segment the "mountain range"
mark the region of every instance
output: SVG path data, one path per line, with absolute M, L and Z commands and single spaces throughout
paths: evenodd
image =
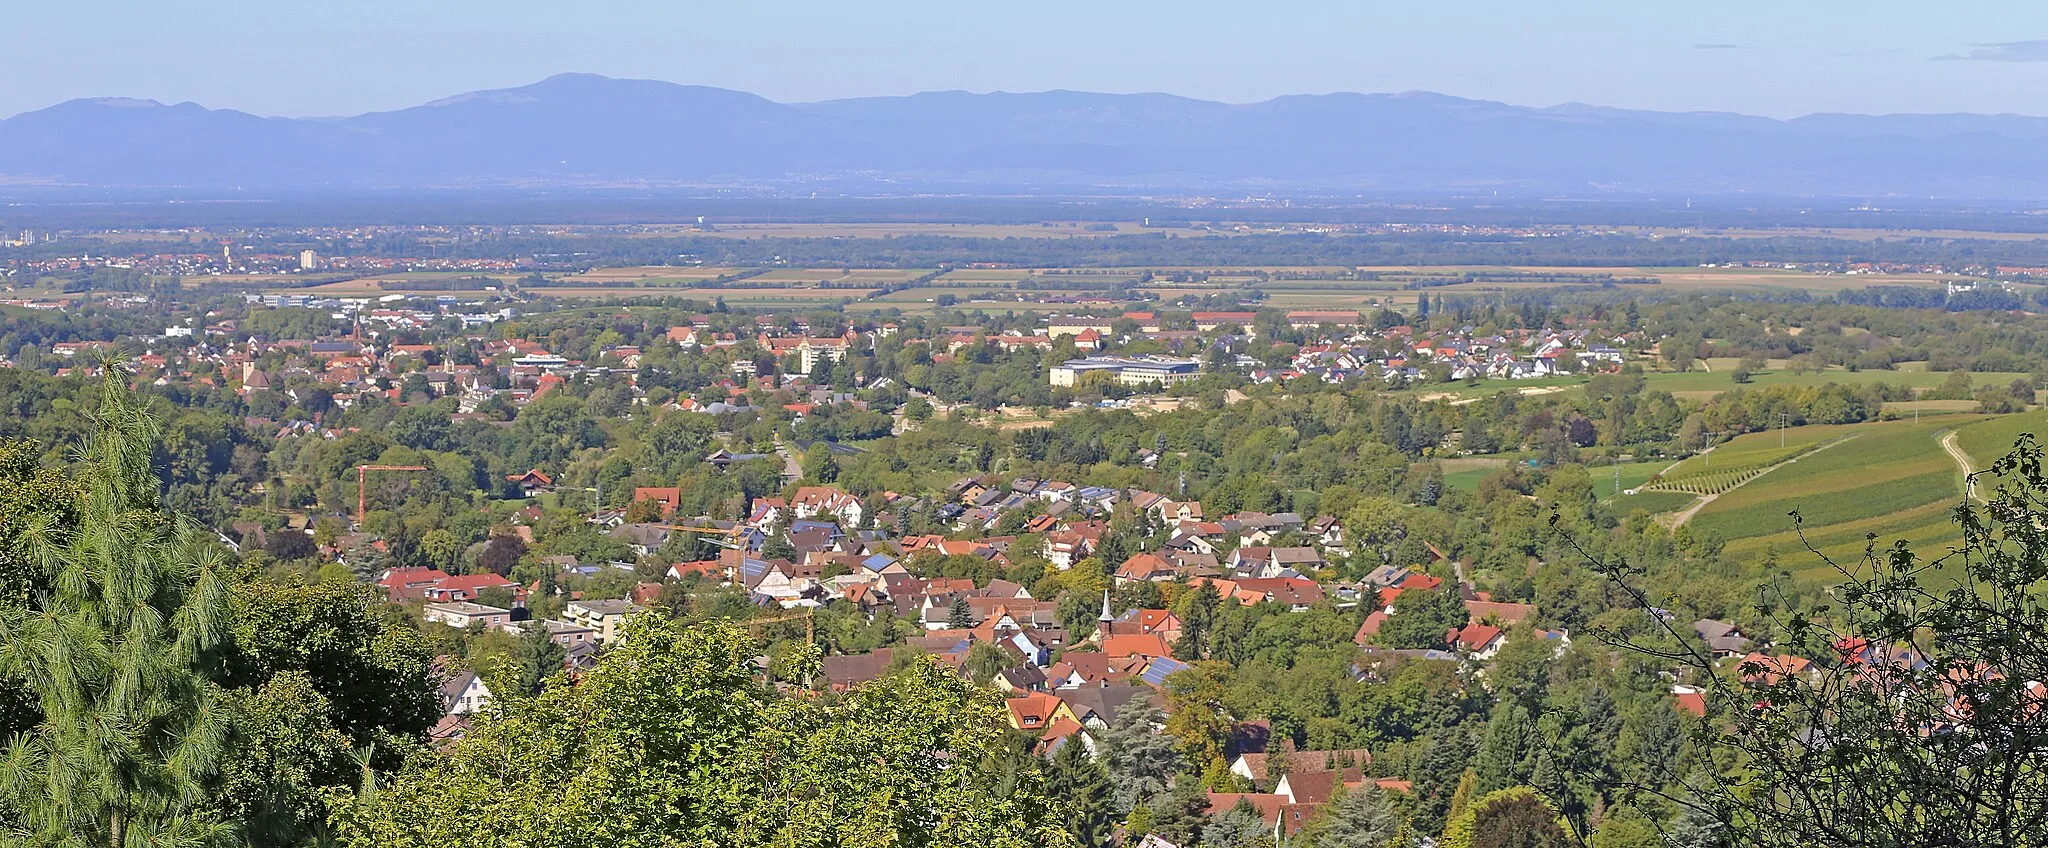
M 1668 113 L 1569 104 L 1541 109 L 1427 93 L 1298 95 L 1242 105 L 1156 94 L 938 92 L 805 103 L 778 103 L 743 91 L 565 73 L 524 87 L 467 93 L 404 109 L 338 118 L 273 118 L 191 104 L 115 98 L 74 100 L 0 121 L 0 185 L 307 192 L 432 188 L 639 187 L 765 191 L 945 192 L 962 194 L 1203 192 L 1416 193 L 1622 196 L 1915 197 L 2033 199 L 2048 196 L 2048 118 L 2007 115 L 1815 115 L 1785 120 L 1721 113 Z

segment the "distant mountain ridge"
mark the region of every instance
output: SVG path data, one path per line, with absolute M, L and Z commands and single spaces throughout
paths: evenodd
M 2048 197 L 2048 118 L 2008 115 L 1813 115 L 1786 121 L 1726 113 L 1664 113 L 1573 104 L 1536 108 L 1427 93 L 1291 95 L 1251 104 L 1226 104 L 1164 94 L 934 92 L 809 103 L 779 103 L 736 90 L 565 73 L 528 86 L 461 94 L 406 109 L 329 119 L 265 118 L 234 110 L 116 98 L 74 100 L 0 121 L 0 184 L 318 191 L 408 188 L 623 186 L 1011 193 L 1021 191 L 1425 192 L 1620 195 L 2032 198 Z

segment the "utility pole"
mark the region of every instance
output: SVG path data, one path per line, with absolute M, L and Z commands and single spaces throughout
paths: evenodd
M 359 490 L 357 522 L 357 528 L 361 528 L 366 517 L 366 480 L 368 471 L 421 471 L 428 470 L 423 466 L 406 466 L 365 464 L 357 466 Z
M 1781 411 L 1779 417 L 1780 417 L 1781 443 L 1781 448 L 1785 447 L 1786 441 L 1786 428 L 1789 417 L 1789 413 Z

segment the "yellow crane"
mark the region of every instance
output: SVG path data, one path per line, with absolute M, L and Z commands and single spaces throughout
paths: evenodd
M 807 608 L 803 612 L 770 617 L 750 619 L 740 623 L 750 631 L 754 633 L 756 627 L 802 619 L 805 623 L 806 633 L 806 643 L 815 643 L 815 622 L 813 611 Z

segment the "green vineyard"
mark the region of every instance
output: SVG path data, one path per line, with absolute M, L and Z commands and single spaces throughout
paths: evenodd
M 1639 488 L 1639 492 L 1669 492 L 1704 496 L 1721 494 L 1744 484 L 1778 465 L 1847 440 L 1854 436 L 1843 436 L 1823 441 L 1793 446 L 1779 454 L 1760 461 L 1752 461 L 1733 468 L 1692 470 L 1674 475 L 1655 478 Z

